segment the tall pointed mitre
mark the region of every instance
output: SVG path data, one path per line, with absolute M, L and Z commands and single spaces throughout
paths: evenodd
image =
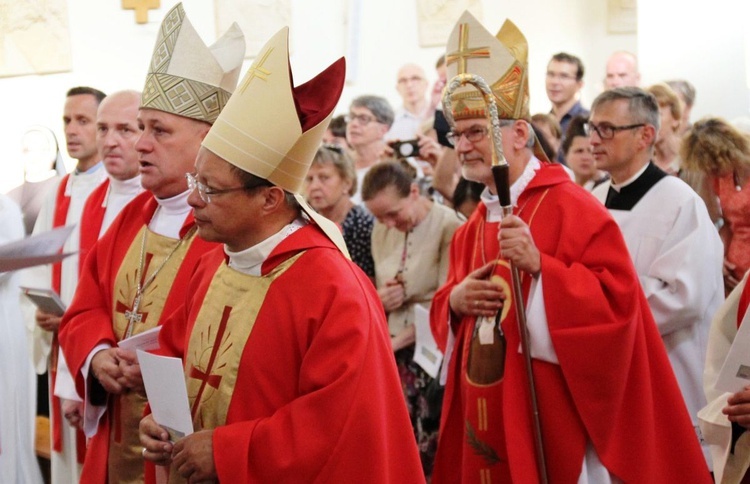
M 161 24 L 142 96 L 141 108 L 151 108 L 213 124 L 228 101 L 237 84 L 245 51 L 245 41 L 243 33 L 235 22 L 228 31 L 210 47 L 206 46 L 186 16 L 182 4 L 178 3 L 167 14 Z
M 510 20 L 506 20 L 496 37 L 492 36 L 476 19 L 472 14 L 467 11 L 461 16 L 450 35 L 446 50 L 447 78 L 451 79 L 457 75 L 466 73 L 476 75 L 484 79 L 491 88 L 497 104 L 499 117 L 503 119 L 529 119 L 528 69 L 527 62 L 528 49 L 525 37 Z M 486 116 L 486 107 L 481 93 L 471 85 L 466 85 L 454 91 L 451 97 L 452 109 L 451 113 L 455 120 L 480 117 Z
M 447 77 L 449 81 L 459 74 L 470 74 L 479 76 L 489 85 L 496 103 L 499 119 L 521 119 L 530 120 L 528 79 L 528 45 L 525 37 L 513 22 L 506 20 L 497 35 L 493 37 L 470 12 L 465 11 L 459 19 L 449 37 L 446 50 Z M 454 120 L 486 117 L 488 109 L 481 92 L 471 84 L 466 84 L 454 91 L 450 97 L 451 105 L 451 114 Z M 535 156 L 544 161 L 549 161 L 537 138 L 534 148 Z
M 308 82 L 294 88 L 288 49 L 288 30 L 287 26 L 272 37 L 261 50 L 226 106 L 202 142 L 202 146 L 242 170 L 269 181 L 289 192 L 295 194 L 303 209 L 326 233 L 344 253 L 348 255 L 340 230 L 334 223 L 318 214 L 306 202 L 299 192 L 342 92 L 345 78 L 345 60 L 341 58 Z

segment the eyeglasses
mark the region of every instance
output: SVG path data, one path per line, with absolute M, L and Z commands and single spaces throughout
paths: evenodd
M 364 126 L 369 124 L 374 121 L 377 121 L 377 118 L 364 114 L 357 114 L 349 113 L 345 118 L 346 123 L 351 123 L 355 121 Z
M 612 139 L 618 131 L 630 130 L 645 126 L 645 123 L 641 123 L 623 126 L 616 126 L 606 123 L 604 123 L 597 125 L 591 122 L 586 122 L 583 127 L 588 137 L 595 132 L 602 139 Z
M 446 134 L 446 137 L 448 141 L 452 146 L 456 146 L 459 142 L 463 135 L 470 143 L 476 143 L 482 140 L 489 133 L 489 129 L 485 127 L 482 128 L 476 127 L 461 131 L 451 131 Z
M 206 185 L 196 180 L 195 176 L 189 173 L 185 174 L 189 191 L 191 192 L 197 189 L 200 197 L 203 202 L 207 204 L 211 203 L 211 197 L 237 191 L 243 191 L 252 189 L 263 185 L 259 185 L 254 187 L 248 187 L 244 186 L 224 189 L 216 189 Z

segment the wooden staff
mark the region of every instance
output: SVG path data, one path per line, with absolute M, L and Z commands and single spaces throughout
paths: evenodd
M 487 117 L 490 127 L 490 135 L 493 142 L 492 159 L 492 172 L 500 205 L 504 216 L 512 215 L 513 209 L 510 196 L 509 167 L 503 152 L 499 117 L 495 100 L 490 87 L 484 79 L 476 75 L 464 73 L 456 76 L 449 82 L 444 92 L 443 98 L 444 114 L 450 125 L 456 126 L 452 114 L 451 94 L 458 88 L 466 84 L 471 84 L 481 92 L 487 109 Z M 530 399 L 530 409 L 532 417 L 537 470 L 540 482 L 544 484 L 548 482 L 541 427 L 534 375 L 532 365 L 531 350 L 526 318 L 520 275 L 517 267 L 510 260 L 510 268 L 512 283 L 512 294 L 524 360 Z

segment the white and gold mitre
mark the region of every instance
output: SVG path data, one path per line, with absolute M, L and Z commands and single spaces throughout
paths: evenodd
M 307 83 L 294 87 L 289 59 L 288 42 L 289 29 L 285 27 L 273 36 L 264 46 L 225 107 L 202 142 L 202 146 L 241 170 L 267 180 L 295 195 L 302 208 L 313 219 L 344 253 L 348 255 L 340 230 L 336 225 L 313 210 L 299 193 L 343 89 L 345 78 L 345 62 L 343 56 Z
M 240 72 L 245 50 L 245 38 L 238 25 L 234 23 L 225 34 L 210 47 L 206 46 L 186 16 L 182 4 L 178 3 L 168 12 L 161 25 L 143 91 L 141 108 L 150 108 L 210 123 L 214 122 L 234 91 Z
M 529 119 L 528 58 L 528 45 L 525 37 L 521 32 L 510 20 L 506 20 L 496 37 L 492 35 L 466 10 L 458 21 L 449 37 L 446 50 L 447 79 L 451 79 L 457 75 L 466 73 L 480 76 L 485 80 L 492 90 L 497 106 L 499 119 Z M 473 86 L 467 84 L 455 90 L 451 96 L 452 114 L 455 120 L 486 116 L 486 107 L 481 93 Z
M 285 27 L 272 37 L 261 50 L 218 119 L 203 141 L 203 146 L 230 163 L 245 171 L 267 180 L 292 193 L 299 192 L 343 89 L 345 73 L 345 61 L 341 58 L 307 83 L 294 87 L 288 53 L 288 28 Z

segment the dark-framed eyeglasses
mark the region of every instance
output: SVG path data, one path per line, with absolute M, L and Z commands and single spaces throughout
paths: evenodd
M 361 125 L 365 126 L 369 124 L 374 121 L 378 121 L 376 117 L 365 114 L 358 114 L 350 113 L 344 117 L 347 124 L 357 121 Z
M 462 136 L 466 138 L 472 144 L 480 141 L 489 134 L 489 129 L 486 127 L 473 127 L 463 131 L 451 131 L 446 134 L 447 141 L 453 146 L 456 146 L 459 142 Z
M 598 125 L 589 121 L 589 122 L 584 123 L 584 129 L 588 137 L 594 132 L 602 139 L 612 139 L 618 131 L 630 130 L 642 127 L 646 125 L 645 123 L 641 123 L 622 126 L 617 126 L 606 123 L 602 123 Z
M 188 184 L 188 188 L 191 192 L 197 189 L 200 197 L 203 202 L 207 204 L 211 203 L 213 197 L 220 195 L 237 191 L 246 191 L 264 185 L 260 185 L 253 187 L 249 187 L 243 186 L 224 189 L 219 189 L 213 188 L 198 181 L 193 174 L 187 173 L 185 175 Z

